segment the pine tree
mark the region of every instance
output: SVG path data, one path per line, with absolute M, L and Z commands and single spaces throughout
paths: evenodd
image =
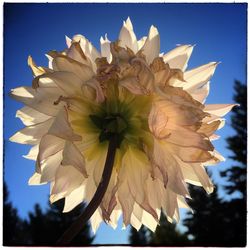
M 231 158 L 236 162 L 235 165 L 221 172 L 221 176 L 226 178 L 228 184 L 224 186 L 225 191 L 229 194 L 234 194 L 238 193 L 239 197 L 232 199 L 230 203 L 230 208 L 228 212 L 228 217 L 231 221 L 231 229 L 232 241 L 238 246 L 246 246 L 246 234 L 247 206 L 247 202 L 246 204 L 247 194 L 246 182 L 247 174 L 246 175 L 247 167 L 247 86 L 236 80 L 234 88 L 235 90 L 234 101 L 241 105 L 237 107 L 232 111 L 231 122 L 236 134 L 232 136 L 227 139 L 228 147 L 232 152 Z
M 178 230 L 175 223 L 172 223 L 168 222 L 168 221 L 164 215 L 162 215 L 160 221 L 160 225 L 159 225 L 154 233 L 150 232 L 150 240 L 149 245 L 168 246 L 189 246 L 190 242 L 185 234 L 180 233 Z
M 192 237 L 194 239 L 192 241 L 194 246 L 207 247 L 221 247 L 230 246 L 227 227 L 231 224 L 226 215 L 228 208 L 228 204 L 221 201 L 218 196 L 217 190 L 217 186 L 215 184 L 215 189 L 213 193 L 209 195 L 202 189 L 200 187 L 192 186 L 190 185 L 189 189 L 192 200 L 188 200 L 189 205 L 193 211 L 187 213 L 187 217 L 183 223 L 188 229 L 187 235 Z
M 231 124 L 234 129 L 236 134 L 232 136 L 227 139 L 228 144 L 228 148 L 233 152 L 230 158 L 237 162 L 236 166 L 234 166 L 226 170 L 221 172 L 222 177 L 225 177 L 229 184 L 224 187 L 226 192 L 229 194 L 233 194 L 235 192 L 240 192 L 242 200 L 246 200 L 246 175 L 247 153 L 247 86 L 243 84 L 236 80 L 234 88 L 235 90 L 234 101 L 240 105 L 239 107 L 235 107 L 232 112 L 231 120 Z
M 25 245 L 28 241 L 25 228 L 25 221 L 22 220 L 18 215 L 17 209 L 13 207 L 12 203 L 9 200 L 9 194 L 6 183 L 4 181 L 3 188 L 3 245 L 6 246 L 16 246 Z
M 68 213 L 62 213 L 64 202 L 64 198 L 51 205 L 51 206 L 44 214 L 39 205 L 35 205 L 35 211 L 29 214 L 29 231 L 31 235 L 31 239 L 32 241 L 31 245 L 40 246 L 56 246 L 56 242 L 61 236 L 64 232 L 80 214 L 83 211 L 84 207 L 82 204 L 77 206 L 74 210 Z M 90 245 L 95 237 L 91 236 L 89 223 L 82 226 L 82 230 L 73 240 L 69 246 L 81 246 Z
M 147 227 L 143 226 L 138 231 L 134 228 L 131 225 L 129 236 L 129 241 L 131 245 L 136 246 L 144 246 L 148 245 L 149 241 L 149 231 L 145 228 Z

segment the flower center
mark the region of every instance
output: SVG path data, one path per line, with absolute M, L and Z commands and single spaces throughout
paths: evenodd
M 126 131 L 128 127 L 128 123 L 124 117 L 119 113 L 113 113 L 109 114 L 106 114 L 101 116 L 93 115 L 89 115 L 90 118 L 93 123 L 96 127 L 100 129 L 99 141 L 102 142 L 106 140 L 110 140 L 112 136 L 117 135 L 118 139 L 118 146 L 119 146 L 124 138 Z

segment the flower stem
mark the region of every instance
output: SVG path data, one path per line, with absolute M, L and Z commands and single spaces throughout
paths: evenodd
M 94 195 L 92 199 L 86 208 L 83 212 L 69 228 L 68 228 L 57 242 L 57 245 L 68 245 L 78 233 L 79 233 L 83 226 L 90 218 L 96 210 L 100 204 L 106 192 L 111 176 L 114 162 L 117 145 L 117 135 L 113 135 L 109 140 L 109 145 L 106 160 L 103 171 L 101 180 Z

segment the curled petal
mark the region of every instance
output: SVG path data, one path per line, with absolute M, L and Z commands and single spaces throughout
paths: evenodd
M 54 68 L 59 71 L 63 71 L 70 72 L 74 74 L 80 78 L 83 82 L 88 80 L 92 78 L 94 74 L 92 70 L 89 66 L 83 64 L 68 57 L 64 56 L 58 56 L 54 58 L 53 63 L 53 68 Z M 69 78 L 66 78 L 65 81 L 69 81 Z

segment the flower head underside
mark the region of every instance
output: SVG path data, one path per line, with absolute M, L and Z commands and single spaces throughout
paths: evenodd
M 47 55 L 49 63 L 47 67 L 37 66 L 30 56 L 27 61 L 34 75 L 32 87 L 20 87 L 12 90 L 11 96 L 26 105 L 17 112 L 17 117 L 21 119 L 26 127 L 12 136 L 10 140 L 19 143 L 32 145 L 30 152 L 24 157 L 36 161 L 35 173 L 29 180 L 30 185 L 51 184 L 50 201 L 54 202 L 65 197 L 64 212 L 68 212 L 83 201 L 90 202 L 100 182 L 108 149 L 108 143 L 114 135 L 119 139 L 111 178 L 106 192 L 100 205 L 91 218 L 92 227 L 95 232 L 103 220 L 114 228 L 122 214 L 124 227 L 130 224 L 138 230 L 142 224 L 155 231 L 162 211 L 170 222 L 179 220 L 179 208 L 188 208 L 185 198 L 190 198 L 187 184 L 201 186 L 210 194 L 213 190 L 213 185 L 206 172 L 205 167 L 225 160 L 214 148 L 212 141 L 219 138 L 214 132 L 222 127 L 225 121 L 222 117 L 231 110 L 234 104 L 204 104 L 209 91 L 209 83 L 218 63 L 212 62 L 190 70 L 186 70 L 194 45 L 180 45 L 165 54 L 160 54 L 160 37 L 157 29 L 152 25 L 147 36 L 137 40 L 129 17 L 123 24 L 117 41 L 111 42 L 106 36 L 100 39 L 101 53 L 83 35 L 76 35 L 71 39 L 66 37 L 67 48 L 63 51 L 50 51 Z

